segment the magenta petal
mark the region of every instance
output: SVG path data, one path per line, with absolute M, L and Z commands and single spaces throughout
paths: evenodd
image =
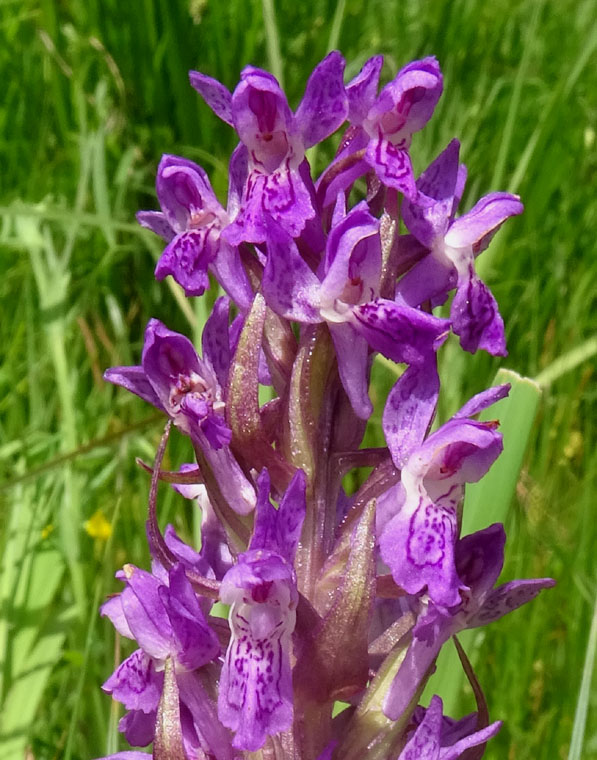
M 205 101 L 218 117 L 228 124 L 232 125 L 232 112 L 231 108 L 232 96 L 229 90 L 217 80 L 195 71 L 190 71 L 189 75 L 191 86 L 202 96 Z
M 455 248 L 473 247 L 476 252 L 483 249 L 483 239 L 495 232 L 508 217 L 523 213 L 524 208 L 518 196 L 503 192 L 496 192 L 483 197 L 470 211 L 454 221 L 445 237 L 445 241 L 448 246 Z
M 418 307 L 430 300 L 432 306 L 443 304 L 447 298 L 449 291 L 455 288 L 457 284 L 457 274 L 454 267 L 445 264 L 430 253 L 428 253 L 409 270 L 399 281 L 396 288 L 396 298 L 413 307 Z M 410 250 L 415 250 L 413 245 Z
M 459 411 L 454 414 L 453 418 L 468 418 L 477 414 L 507 396 L 512 386 L 508 383 L 501 385 L 492 387 L 473 396 Z
M 146 713 L 137 710 L 127 712 L 121 719 L 118 724 L 119 731 L 124 734 L 128 743 L 133 746 L 146 746 L 154 740 L 157 716 L 157 709 L 150 713 Z M 143 754 L 142 757 L 147 758 L 148 755 Z M 138 753 L 131 753 L 131 755 L 135 755 Z M 120 755 L 116 755 L 113 757 L 120 757 Z M 125 756 L 126 752 L 121 754 Z
M 460 343 L 465 350 L 474 353 L 480 348 L 495 356 L 507 356 L 503 321 L 499 313 L 497 304 L 491 292 L 483 282 L 477 276 L 471 263 L 468 268 L 467 276 L 460 277 L 457 290 L 452 303 L 450 312 L 453 332 L 460 337 Z
M 541 579 L 519 580 L 512 581 L 496 588 L 487 595 L 480 610 L 475 615 L 468 619 L 467 627 L 472 628 L 485 625 L 498 619 L 510 612 L 515 610 L 533 599 L 544 589 L 553 587 L 555 583 L 554 579 L 546 578 Z
M 171 653 L 172 628 L 165 608 L 160 596 L 159 590 L 162 585 L 159 580 L 149 573 L 128 564 L 125 569 L 127 585 L 122 594 L 122 600 L 123 610 L 130 628 L 141 649 L 151 657 L 160 660 L 165 660 Z
M 460 602 L 459 590 L 464 587 L 457 575 L 454 564 L 454 544 L 457 538 L 458 524 L 456 509 L 452 506 L 435 504 L 422 489 L 414 491 L 407 488 L 407 498 L 401 510 L 387 525 L 380 539 L 381 557 L 391 570 L 395 582 L 410 594 L 415 594 L 427 587 L 429 595 L 436 604 L 443 606 L 454 606 Z
M 152 758 L 152 754 L 143 752 L 135 751 L 123 751 L 112 755 L 96 759 L 99 760 L 147 760 Z
M 488 591 L 492 589 L 502 570 L 504 559 L 504 549 L 506 537 L 503 525 L 496 523 L 481 531 L 466 536 L 458 541 L 456 547 L 456 567 L 460 578 L 470 588 L 472 596 L 477 600 L 483 599 Z
M 109 382 L 121 386 L 150 403 L 159 409 L 164 411 L 164 406 L 147 377 L 142 366 L 124 366 L 109 368 L 104 374 L 104 379 Z
M 270 478 L 265 468 L 258 478 L 258 496 L 254 529 L 249 548 L 251 550 L 263 549 L 276 552 L 288 562 L 293 563 L 306 511 L 305 491 L 306 487 L 306 479 L 302 470 L 297 470 L 281 500 L 277 511 L 272 505 L 269 498 L 270 488 Z
M 292 169 L 286 162 L 271 174 L 264 174 L 255 170 L 251 172 L 248 178 L 242 208 L 234 223 L 223 231 L 223 235 L 232 245 L 238 245 L 242 242 L 263 243 L 268 237 L 272 219 L 276 222 L 293 238 L 299 237 L 307 220 L 312 218 L 315 214 L 310 195 L 301 178 L 298 170 Z
M 419 178 L 416 183 L 417 189 L 425 198 L 425 204 L 421 205 L 407 200 L 402 204 L 402 214 L 404 221 L 410 232 L 414 234 L 420 242 L 428 248 L 432 248 L 435 239 L 442 238 L 446 232 L 451 219 L 458 177 L 459 165 L 459 140 L 452 140 L 445 150 L 438 156 Z
M 102 687 L 104 691 L 112 695 L 114 699 L 120 702 L 129 710 L 139 710 L 145 713 L 149 713 L 157 709 L 162 689 L 163 676 L 155 672 L 152 660 L 144 651 L 138 649 L 125 660 L 121 664 L 105 683 Z
M 383 64 L 383 56 L 379 55 L 371 58 L 366 61 L 358 75 L 350 81 L 346 88 L 349 104 L 349 120 L 351 124 L 356 125 L 362 124 L 375 100 L 381 71 Z
M 265 299 L 270 307 L 283 317 L 303 323 L 318 323 L 323 321 L 318 309 L 320 281 L 301 256 L 294 241 L 283 229 L 271 223 L 267 243 L 267 260 L 263 275 L 262 286 Z
M 443 645 L 455 631 L 448 616 L 444 616 L 432 607 L 429 612 L 418 622 L 413 630 L 413 637 L 403 661 L 384 698 L 383 711 L 386 716 L 393 720 L 398 719 L 409 706 L 414 697 L 418 687 L 429 669 L 433 664 Z
M 440 760 L 440 737 L 442 721 L 442 700 L 437 696 L 433 696 L 424 718 L 400 754 L 397 760 Z
M 497 721 L 488 726 L 458 741 L 454 744 L 446 747 L 442 746 L 440 753 L 439 760 L 454 760 L 463 756 L 464 752 L 469 749 L 486 743 L 490 739 L 496 735 L 501 728 L 503 722 Z
M 304 146 L 307 148 L 323 140 L 331 134 L 345 121 L 348 111 L 348 101 L 343 82 L 343 76 L 345 61 L 339 52 L 333 51 L 316 66 L 307 83 L 304 96 L 295 114 L 296 124 L 303 137 Z
M 409 199 L 413 201 L 417 200 L 417 191 L 411 161 L 406 149 L 397 147 L 380 134 L 377 138 L 370 141 L 365 157 L 370 166 L 374 169 L 380 181 L 385 185 L 401 192 Z
M 422 443 L 435 415 L 440 383 L 436 367 L 435 357 L 430 356 L 429 360 L 421 366 L 411 365 L 401 376 L 388 395 L 383 414 L 382 424 L 385 437 L 394 463 L 398 468 L 402 468 L 413 450 Z
M 189 160 L 173 155 L 165 154 L 159 163 L 156 180 L 156 192 L 166 218 L 176 232 L 181 232 L 192 227 L 204 226 L 221 214 L 223 211 L 211 187 L 207 174 L 200 166 Z
M 220 386 L 225 387 L 228 379 L 228 372 L 231 359 L 231 352 L 229 332 L 229 323 L 230 301 L 225 297 L 220 297 L 215 301 L 212 311 L 204 326 L 202 334 L 202 353 L 205 360 L 209 362 L 214 370 Z
M 439 319 L 422 311 L 384 299 L 379 298 L 369 303 L 355 306 L 353 310 L 355 328 L 367 341 L 371 347 L 393 361 L 411 364 L 420 364 L 426 361 L 429 355 L 443 343 L 447 336 L 450 323 L 446 320 Z
M 215 257 L 219 246 L 219 233 L 208 226 L 200 229 L 186 231 L 176 236 L 163 252 L 157 264 L 155 271 L 156 280 L 162 280 L 170 274 L 184 290 L 186 296 L 201 296 L 209 286 L 208 267 Z
M 242 263 L 238 247 L 229 245 L 226 240 L 220 237 L 217 256 L 210 266 L 217 280 L 241 311 L 248 311 L 253 300 L 254 294 L 247 273 Z
M 134 635 L 131 631 L 122 607 L 122 601 L 120 593 L 109 598 L 100 608 L 100 616 L 106 616 L 111 621 L 117 631 L 123 636 L 130 639 L 134 639 Z
M 339 324 L 329 323 L 329 328 L 336 352 L 340 379 L 356 415 L 362 419 L 367 420 L 373 411 L 373 407 L 368 395 L 369 363 L 369 347 L 367 341 L 349 324 Z
M 181 334 L 170 330 L 157 319 L 151 319 L 148 324 L 145 333 L 142 361 L 143 369 L 153 388 L 165 409 L 169 410 L 172 406 L 170 398 L 172 390 L 178 381 L 180 375 L 188 376 L 192 372 L 204 377 L 198 357 L 191 341 Z
M 406 140 L 415 132 L 423 128 L 430 118 L 443 90 L 443 79 L 437 60 L 433 56 L 411 62 L 401 69 L 393 80 L 384 86 L 376 102 L 367 117 L 380 125 L 385 134 L 391 136 L 393 141 Z
M 220 646 L 216 635 L 208 626 L 197 598 L 186 576 L 182 565 L 178 564 L 169 571 L 169 588 L 162 587 L 161 595 L 166 604 L 173 632 L 173 637 L 177 647 L 176 660 L 188 669 L 193 670 L 206 664 L 217 657 L 220 652 Z
M 156 211 L 140 211 L 136 213 L 136 218 L 140 225 L 148 229 L 150 229 L 161 237 L 167 242 L 170 242 L 176 234 L 166 217 L 164 213 Z

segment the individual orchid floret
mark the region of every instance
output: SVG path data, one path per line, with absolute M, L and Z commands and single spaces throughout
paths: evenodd
M 345 190 L 360 176 L 370 169 L 374 170 L 381 183 L 402 193 L 414 202 L 418 195 L 409 153 L 412 135 L 423 128 L 432 115 L 443 89 L 443 78 L 437 61 L 433 56 L 411 62 L 400 71 L 394 79 L 384 86 L 377 97 L 376 93 L 383 60 L 382 56 L 376 56 L 366 62 L 361 72 L 346 87 L 349 103 L 349 116 L 352 126 L 345 137 L 345 143 L 332 167 L 333 180 L 322 177 L 324 189 L 323 205 L 328 206 L 333 202 L 338 192 Z M 353 162 L 348 157 L 362 153 L 362 158 Z
M 221 651 L 218 639 L 208 625 L 198 599 L 186 576 L 182 563 L 176 563 L 163 580 L 129 564 L 116 576 L 127 583 L 123 591 L 106 602 L 101 609 L 101 614 L 108 616 L 121 636 L 136 640 L 140 647 L 116 669 L 102 687 L 129 710 L 121 722 L 120 729 L 125 732 L 128 740 L 133 745 L 144 746 L 153 740 L 157 710 L 163 686 L 163 674 L 165 659 L 172 658 L 177 674 L 190 673 L 215 659 Z
M 457 605 L 448 608 L 436 606 L 431 600 L 426 613 L 419 619 L 413 630 L 413 637 L 405 658 L 385 698 L 384 713 L 394 720 L 407 708 L 417 688 L 437 656 L 443 644 L 453 635 L 462 630 L 482 626 L 494 621 L 532 600 L 544 589 L 552 587 L 555 582 L 549 578 L 510 581 L 494 589 L 502 568 L 504 557 L 505 533 L 502 524 L 495 524 L 483 530 L 464 537 L 457 542 L 455 549 L 455 562 L 456 572 L 465 588 Z
M 501 225 L 510 217 L 522 213 L 523 207 L 518 196 L 502 192 L 492 193 L 484 197 L 467 213 L 456 219 L 455 212 L 463 192 L 466 176 L 465 165 L 459 165 L 459 142 L 454 139 L 418 179 L 419 200 L 424 199 L 423 203 L 405 201 L 402 207 L 403 218 L 409 230 L 428 252 L 398 284 L 397 295 L 409 305 L 418 306 L 428 300 L 433 304 L 443 303 L 451 289 L 457 288 L 451 307 L 452 330 L 459 336 L 463 349 L 473 352 L 481 348 L 494 355 L 506 355 L 504 327 L 495 299 L 487 287 L 477 276 L 474 266 L 475 257 L 484 250 Z
M 416 594 L 426 588 L 430 598 L 438 605 L 451 606 L 458 604 L 461 591 L 467 587 L 458 574 L 454 559 L 454 546 L 458 537 L 458 508 L 464 496 L 464 483 L 478 481 L 488 470 L 502 450 L 502 435 L 496 430 L 497 422 L 479 422 L 468 418 L 507 394 L 510 386 L 499 386 L 478 396 L 410 453 L 402 468 L 400 483 L 389 491 L 379 502 L 378 522 L 381 556 L 390 569 L 397 584 L 410 594 Z
M 258 243 L 265 241 L 270 216 L 293 238 L 298 237 L 306 224 L 316 213 L 310 188 L 304 183 L 309 174 L 301 171 L 306 149 L 326 138 L 344 122 L 349 108 L 343 82 L 344 58 L 334 50 L 317 66 L 309 78 L 303 98 L 295 114 L 290 110 L 286 97 L 274 76 L 250 65 L 243 70 L 240 82 L 232 94 L 221 83 L 199 72 L 190 72 L 190 82 L 219 117 L 236 129 L 243 147 L 234 154 L 230 171 L 239 174 L 239 165 L 246 164 L 240 212 L 225 234 L 230 243 L 237 244 L 243 241 Z
M 199 436 L 206 440 L 211 448 L 219 449 L 230 442 L 231 433 L 224 419 L 225 402 L 214 370 L 209 362 L 199 358 L 190 340 L 184 336 L 167 328 L 158 319 L 151 319 L 146 328 L 141 366 L 111 368 L 105 374 L 106 380 L 122 386 L 166 412 L 183 432 L 194 437 Z
M 437 696 L 433 696 L 428 708 L 424 712 L 424 716 L 406 745 L 398 757 L 398 760 L 456 760 L 468 749 L 485 743 L 497 733 L 501 727 L 501 721 L 496 722 L 482 729 L 454 741 L 454 732 L 452 726 L 450 731 L 446 731 L 446 720 L 442 714 L 442 700 Z
M 369 356 L 371 347 L 396 361 L 420 365 L 430 357 L 439 344 L 441 336 L 447 334 L 448 323 L 418 310 L 404 307 L 379 297 L 381 269 L 381 247 L 379 235 L 379 221 L 369 213 L 366 202 L 360 202 L 345 216 L 341 207 L 342 199 L 340 195 L 334 218 L 335 222 L 328 237 L 325 255 L 318 273 L 314 273 L 301 256 L 296 245 L 281 229 L 272 227 L 268 240 L 268 255 L 262 283 L 264 294 L 271 308 L 286 318 L 305 323 L 327 323 L 336 349 L 340 378 L 356 414 L 366 420 L 373 409 L 367 393 Z
M 111 368 L 104 375 L 108 381 L 124 387 L 168 414 L 179 429 L 190 436 L 194 444 L 201 449 L 215 473 L 222 493 L 234 510 L 245 515 L 255 507 L 255 496 L 253 487 L 240 468 L 229 447 L 232 434 L 225 420 L 225 404 L 222 388 L 217 378 L 224 379 L 230 357 L 227 304 L 225 299 L 216 302 L 213 313 L 206 323 L 203 336 L 204 358 L 198 356 L 191 341 L 184 336 L 167 328 L 156 319 L 150 320 L 146 329 L 141 366 Z
M 156 265 L 155 276 L 160 281 L 170 274 L 184 290 L 187 296 L 201 296 L 209 286 L 208 270 L 213 271 L 219 282 L 240 306 L 245 307 L 251 302 L 252 291 L 246 274 L 242 266 L 237 248 L 232 246 L 221 236 L 221 232 L 231 221 L 226 211 L 215 196 L 206 173 L 201 167 L 189 160 L 171 155 L 164 155 L 157 169 L 156 191 L 163 212 L 141 211 L 136 215 L 139 223 L 160 235 L 168 244 Z
M 265 469 L 258 479 L 258 498 L 253 535 L 247 552 L 239 555 L 237 564 L 228 571 L 222 582 L 220 595 L 223 602 L 230 605 L 231 638 L 220 680 L 218 711 L 221 722 L 235 732 L 233 747 L 253 751 L 262 747 L 267 737 L 290 728 L 293 717 L 293 701 L 290 657 L 291 651 L 291 638 L 295 625 L 298 594 L 293 563 L 305 513 L 305 476 L 299 469 L 276 510 L 269 501 L 270 481 Z

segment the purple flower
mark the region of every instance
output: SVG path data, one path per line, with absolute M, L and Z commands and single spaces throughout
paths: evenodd
M 389 718 L 397 719 L 408 706 L 419 684 L 439 653 L 441 646 L 453 635 L 464 629 L 478 627 L 494 621 L 532 600 L 542 589 L 552 587 L 555 581 L 548 578 L 512 581 L 493 589 L 503 566 L 505 535 L 502 524 L 494 524 L 488 528 L 460 539 L 455 546 L 455 572 L 464 587 L 457 605 L 445 607 L 436 605 L 432 597 L 425 614 L 418 621 L 413 630 L 413 638 L 402 664 L 385 698 L 384 711 Z
M 225 234 L 229 242 L 236 245 L 243 241 L 259 243 L 265 241 L 270 217 L 294 239 L 299 236 L 307 221 L 316 215 L 311 189 L 304 183 L 309 174 L 301 171 L 306 149 L 330 135 L 345 121 L 348 107 L 343 81 L 344 61 L 339 52 L 332 52 L 315 68 L 308 81 L 303 98 L 295 114 L 290 110 L 287 100 L 276 79 L 266 71 L 250 66 L 243 69 L 240 82 L 232 94 L 221 83 L 199 72 L 190 72 L 191 83 L 220 118 L 235 128 L 243 145 L 232 158 L 231 169 L 236 181 L 244 172 L 244 180 L 240 212 Z
M 225 405 L 221 389 L 214 370 L 209 362 L 199 358 L 190 340 L 184 336 L 168 329 L 159 320 L 151 319 L 146 328 L 141 366 L 110 368 L 105 374 L 105 379 L 122 386 L 166 412 L 181 430 L 191 436 L 203 436 L 213 449 L 219 449 L 230 442 L 231 433 L 224 419 Z
M 396 189 L 413 201 L 418 198 L 409 151 L 413 133 L 422 129 L 430 118 L 443 90 L 443 78 L 437 61 L 433 56 L 411 62 L 400 71 L 394 79 L 384 86 L 376 98 L 376 93 L 383 60 L 380 55 L 368 60 L 357 77 L 350 82 L 346 89 L 349 102 L 349 118 L 353 126 L 333 166 L 339 167 L 332 182 L 326 182 L 323 201 L 324 207 L 330 205 L 341 190 L 345 190 L 360 176 L 372 167 L 381 182 L 388 187 Z M 363 158 L 356 162 L 346 162 L 346 168 L 342 168 L 342 160 L 363 150 Z
M 128 564 L 117 576 L 126 583 L 124 590 L 107 601 L 101 608 L 101 614 L 108 616 L 121 635 L 136 640 L 140 647 L 122 663 L 102 687 L 130 711 L 121 721 L 120 727 L 132 745 L 145 745 L 153 740 L 157 710 L 162 691 L 164 662 L 169 658 L 173 660 L 177 674 L 190 673 L 215 659 L 221 651 L 218 639 L 208 626 L 199 601 L 186 577 L 183 564 L 178 562 L 168 573 L 162 570 L 159 577 Z
M 221 722 L 235 732 L 233 747 L 253 751 L 263 746 L 267 736 L 289 729 L 292 723 L 293 709 L 290 656 L 292 635 L 295 625 L 298 594 L 293 563 L 305 513 L 305 477 L 300 469 L 294 476 L 277 510 L 269 502 L 270 482 L 265 469 L 259 478 L 255 525 L 248 551 L 239 555 L 237 564 L 229 570 L 221 583 L 221 600 L 230 606 L 231 638 L 220 680 L 218 711 Z
M 417 594 L 426 587 L 430 598 L 438 605 L 453 606 L 460 602 L 460 592 L 467 587 L 458 574 L 454 559 L 454 546 L 458 537 L 458 508 L 464 496 L 464 483 L 478 481 L 487 471 L 502 449 L 501 433 L 496 432 L 496 422 L 482 423 L 467 418 L 506 395 L 510 386 L 499 386 L 476 397 L 451 419 L 411 452 L 402 469 L 400 483 L 380 499 L 378 510 L 378 528 L 382 560 L 389 566 L 397 584 L 410 594 Z
M 228 323 L 228 302 L 220 298 L 205 326 L 203 335 L 204 359 L 199 358 L 191 342 L 184 336 L 168 329 L 156 319 L 150 320 L 146 329 L 141 366 L 110 368 L 104 375 L 105 379 L 134 393 L 168 414 L 179 429 L 190 436 L 194 443 L 202 450 L 217 478 L 223 495 L 237 512 L 245 515 L 255 507 L 254 488 L 240 468 L 229 447 L 231 432 L 224 418 L 225 404 L 220 382 L 225 382 L 231 351 Z
M 240 306 L 247 307 L 252 299 L 252 291 L 237 250 L 221 237 L 221 232 L 230 222 L 230 218 L 215 196 L 206 173 L 201 167 L 189 160 L 171 155 L 163 155 L 157 171 L 156 191 L 163 212 L 141 211 L 136 215 L 140 224 L 152 230 L 165 239 L 168 244 L 156 265 L 155 276 L 159 281 L 170 275 L 184 288 L 186 296 L 201 296 L 209 286 L 208 269 L 212 270 L 221 284 Z
M 459 757 L 468 749 L 485 743 L 498 732 L 502 724 L 498 721 L 474 733 L 454 739 L 460 732 L 457 726 L 447 723 L 442 714 L 442 700 L 437 696 L 433 696 L 429 706 L 424 712 L 423 718 L 399 756 L 397 760 L 455 760 Z M 470 721 L 466 718 L 460 723 L 469 727 Z
M 518 196 L 507 193 L 493 193 L 484 197 L 468 212 L 455 220 L 454 216 L 464 188 L 466 173 L 465 165 L 459 165 L 459 142 L 454 139 L 417 180 L 419 199 L 424 199 L 423 205 L 406 200 L 402 207 L 404 221 L 413 235 L 430 252 L 398 283 L 397 294 L 401 300 L 415 307 L 430 299 L 434 305 L 444 302 L 450 289 L 457 288 L 451 308 L 452 329 L 459 336 L 463 348 L 472 353 L 481 347 L 494 355 L 506 355 L 504 328 L 495 299 L 487 287 L 477 276 L 474 267 L 474 258 L 486 248 L 495 233 L 508 217 L 522 213 L 523 207 Z
M 317 274 L 313 272 L 301 256 L 296 245 L 282 229 L 272 227 L 267 244 L 268 255 L 263 277 L 263 292 L 270 306 L 285 318 L 305 323 L 327 323 L 336 349 L 340 378 L 356 414 L 366 420 L 373 410 L 367 391 L 370 347 L 396 361 L 428 366 L 430 358 L 447 332 L 448 323 L 425 313 L 379 298 L 381 267 L 381 248 L 379 234 L 379 221 L 369 213 L 366 202 L 361 202 L 345 216 L 340 197 L 334 217 L 334 224 L 329 234 L 324 258 Z

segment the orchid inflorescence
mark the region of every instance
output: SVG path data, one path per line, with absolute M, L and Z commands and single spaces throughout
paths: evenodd
M 246 757 L 303 760 L 446 760 L 479 757 L 501 723 L 490 723 L 481 690 L 461 646 L 456 642 L 479 709 L 458 722 L 442 715 L 442 700 L 435 695 L 427 708 L 417 705 L 442 645 L 460 631 L 495 621 L 554 584 L 550 579 L 521 580 L 494 587 L 502 568 L 505 533 L 500 524 L 460 538 L 465 483 L 478 482 L 500 454 L 503 445 L 496 421 L 480 422 L 476 416 L 509 393 L 507 384 L 478 393 L 444 424 L 431 432 L 440 390 L 436 353 L 452 331 L 465 351 L 505 355 L 504 327 L 494 297 L 475 272 L 475 261 L 505 219 L 523 212 L 519 197 L 499 191 L 485 196 L 464 215 L 455 216 L 467 177 L 454 139 L 416 180 L 409 155 L 411 140 L 430 118 L 444 87 L 439 65 L 432 56 L 409 64 L 377 93 L 383 57 L 372 57 L 346 86 L 343 56 L 333 51 L 313 71 L 294 113 L 274 76 L 260 69 L 246 66 L 233 93 L 209 76 L 191 71 L 190 82 L 219 118 L 234 128 L 240 140 L 230 159 L 228 206 L 221 206 L 202 167 L 186 159 L 166 154 L 159 164 L 156 187 L 162 211 L 141 211 L 136 218 L 167 242 L 154 273 L 159 280 L 171 275 L 188 296 L 199 296 L 216 283 L 227 293 L 217 299 L 203 329 L 201 357 L 190 340 L 153 318 L 147 326 L 140 365 L 108 369 L 105 377 L 156 406 L 169 419 L 153 466 L 147 532 L 152 559 L 151 572 L 127 564 L 116 576 L 125 586 L 100 609 L 120 634 L 139 644 L 102 687 L 127 708 L 119 726 L 132 746 L 152 746 L 155 760 L 231 759 Z M 182 542 L 171 525 L 160 532 L 156 505 L 159 479 L 201 507 L 201 550 Z M 360 448 L 373 409 L 368 390 L 373 360 L 378 353 L 400 366 L 381 418 L 387 447 Z M 161 467 L 171 425 L 190 438 L 197 459 L 174 474 Z M 334 160 L 314 182 L 306 151 L 348 123 Z M 345 476 L 357 468 L 372 468 L 355 493 L 347 493 Z M 447 320 L 431 313 L 454 292 Z M 148 753 L 128 750 L 110 757 L 140 760 Z M 212 613 L 216 601 L 229 606 L 228 620 Z M 261 386 L 270 386 L 269 402 L 260 404 Z

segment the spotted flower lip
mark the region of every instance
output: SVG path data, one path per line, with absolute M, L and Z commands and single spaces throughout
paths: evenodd
M 403 220 L 412 234 L 429 252 L 397 285 L 397 296 L 406 303 L 417 306 L 429 299 L 433 304 L 443 303 L 454 286 L 457 290 L 451 307 L 452 330 L 459 336 L 463 349 L 473 352 L 481 348 L 494 355 L 506 355 L 504 327 L 495 299 L 487 287 L 478 277 L 474 268 L 475 257 L 486 248 L 494 234 L 509 217 L 522 213 L 523 207 L 518 196 L 508 193 L 492 193 L 482 198 L 470 211 L 455 219 L 456 210 L 464 189 L 467 169 L 459 163 L 459 142 L 454 139 L 417 180 L 418 200 L 414 203 L 406 199 L 402 207 Z
M 231 222 L 228 213 L 220 204 L 213 191 L 207 175 L 203 169 L 192 161 L 172 155 L 163 155 L 158 168 L 156 186 L 157 196 L 163 211 L 141 211 L 137 213 L 137 219 L 141 225 L 150 229 L 163 238 L 168 243 L 157 264 L 154 275 L 160 281 L 170 274 L 184 290 L 187 296 L 201 296 L 209 286 L 208 272 L 212 271 L 220 283 L 240 306 L 245 307 L 251 302 L 252 291 L 237 250 L 222 237 L 221 232 Z
M 236 129 L 243 147 L 236 157 L 236 163 L 247 162 L 239 214 L 225 232 L 226 239 L 234 246 L 244 241 L 257 243 L 264 242 L 267 236 L 268 218 L 272 219 L 293 237 L 298 237 L 308 220 L 315 216 L 311 190 L 306 186 L 299 170 L 307 148 L 326 138 L 344 122 L 348 111 L 348 102 L 343 82 L 344 58 L 334 50 L 315 69 L 308 80 L 304 96 L 295 113 L 290 110 L 286 97 L 274 76 L 250 65 L 242 71 L 240 81 L 232 94 L 221 83 L 199 72 L 190 72 L 190 82 L 218 116 Z
M 416 594 L 427 588 L 428 595 L 435 604 L 448 607 L 458 604 L 466 585 L 458 573 L 454 558 L 454 549 L 458 536 L 458 508 L 463 498 L 465 482 L 477 482 L 488 470 L 502 450 L 502 439 L 493 422 L 485 423 L 472 420 L 468 417 L 507 394 L 510 386 L 498 386 L 490 392 L 485 392 L 469 402 L 463 409 L 411 452 L 402 469 L 401 482 L 382 499 L 378 514 L 378 529 L 380 533 L 380 549 L 382 558 L 390 568 L 397 584 L 410 594 Z
M 305 513 L 305 475 L 298 470 L 276 510 L 269 501 L 270 481 L 265 469 L 258 479 L 258 497 L 254 530 L 247 552 L 239 555 L 237 564 L 228 571 L 223 579 L 220 594 L 223 602 L 230 605 L 231 638 L 221 675 L 218 709 L 221 722 L 235 731 L 233 746 L 239 749 L 254 751 L 263 746 L 267 736 L 289 729 L 293 717 L 291 667 L 290 663 L 291 637 L 295 626 L 298 594 L 293 563 Z

